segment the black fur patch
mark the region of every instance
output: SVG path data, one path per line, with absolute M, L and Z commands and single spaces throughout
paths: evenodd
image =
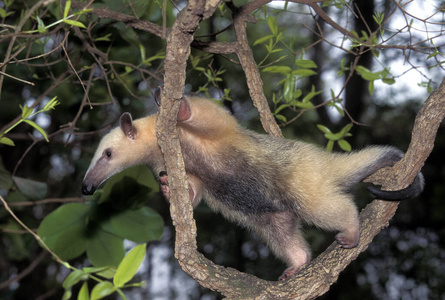
M 195 146 L 183 143 L 182 148 L 187 172 L 198 177 L 203 182 L 207 192 L 211 194 L 213 198 L 221 202 L 228 209 L 241 212 L 248 215 L 276 212 L 287 210 L 285 203 L 292 203 L 291 196 L 286 192 L 290 190 L 285 185 L 285 180 L 279 180 L 281 170 L 283 165 L 279 166 L 273 162 L 277 159 L 262 151 L 255 151 L 255 155 L 262 155 L 262 157 L 250 157 L 249 154 L 234 146 L 228 146 L 224 149 L 220 149 L 217 153 L 211 153 L 211 157 Z M 264 145 L 260 145 L 261 141 L 253 133 L 249 135 L 250 141 L 245 142 L 252 147 L 264 148 Z M 270 180 L 270 178 L 276 178 L 276 180 Z

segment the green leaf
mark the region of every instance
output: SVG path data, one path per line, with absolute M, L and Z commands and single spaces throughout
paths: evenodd
M 74 270 L 66 277 L 62 284 L 63 288 L 65 289 L 69 289 L 76 284 L 81 281 L 87 280 L 89 276 L 86 274 L 81 270 Z
M 280 73 L 284 75 L 286 75 L 290 74 L 291 70 L 291 68 L 287 66 L 270 66 L 263 69 L 263 72 L 276 73 Z
M 342 139 L 338 141 L 338 143 L 341 149 L 343 149 L 345 151 L 350 152 L 352 149 L 351 145 L 345 140 Z
M 302 94 L 302 90 L 300 89 L 296 89 L 293 94 L 293 99 L 298 99 Z M 294 104 L 295 105 L 292 101 L 291 104 Z
M 89 300 L 89 293 L 88 286 L 87 282 L 84 282 L 78 294 L 77 300 Z
M 326 148 L 328 152 L 332 152 L 334 144 L 334 141 L 333 140 L 329 140 L 327 144 L 327 147 Z
M 281 48 L 276 48 L 272 50 L 271 49 L 270 53 L 274 53 L 283 51 L 283 49 Z
M 330 89 L 331 94 L 331 98 L 334 99 L 336 99 L 337 98 L 333 89 Z M 334 102 L 330 102 L 328 103 L 332 103 Z
M 26 105 L 23 107 L 22 108 L 22 119 L 25 119 L 29 117 L 33 111 L 33 108 L 31 108 Z
M 308 93 L 302 100 L 302 102 L 309 102 L 314 97 L 322 93 L 322 91 L 315 91 L 315 87 L 313 85 L 311 91 L 311 92 Z
M 298 69 L 293 71 L 292 70 L 292 75 L 300 76 L 301 78 L 311 76 L 317 74 L 315 71 L 308 69 Z
M 131 73 L 133 70 L 133 68 L 129 66 L 125 66 L 125 73 Z
M 324 135 L 326 139 L 334 141 L 339 140 L 341 137 L 342 136 L 338 133 L 325 133 L 325 135 Z
M 135 247 L 129 251 L 117 268 L 116 273 L 113 279 L 114 286 L 119 287 L 123 286 L 133 278 L 143 261 L 145 257 L 146 253 L 146 244 L 140 244 Z
M 148 207 L 143 207 L 137 210 L 131 210 L 129 209 L 121 213 L 111 217 L 109 224 L 111 225 L 111 231 L 109 231 L 110 226 L 104 228 L 104 229 L 121 237 L 139 243 L 160 239 L 162 235 L 164 225 L 162 217 L 154 210 Z
M 278 32 L 277 21 L 276 17 L 270 16 L 269 16 L 267 20 L 267 25 L 268 23 L 269 28 L 273 34 L 273 35 L 277 35 Z
M 283 94 L 285 101 L 288 103 L 294 100 L 293 95 L 293 93 L 295 85 L 295 81 L 294 77 L 289 75 L 286 79 L 284 83 Z
M 93 300 L 101 299 L 111 294 L 116 291 L 116 289 L 111 282 L 107 281 L 103 281 L 103 282 L 98 283 L 93 289 L 91 293 L 90 299 Z
M 123 244 L 123 239 L 115 236 L 109 233 L 102 230 L 103 229 L 98 229 L 93 239 L 89 240 L 87 247 L 87 255 L 90 261 L 93 265 L 97 267 L 104 266 L 110 266 L 117 267 L 123 258 L 125 254 L 125 250 Z
M 45 218 L 41 223 L 37 232 L 37 233 L 48 246 L 53 249 L 56 242 L 60 234 L 78 224 L 86 224 L 86 217 L 89 211 L 90 207 L 86 205 L 78 203 L 69 203 L 58 208 L 45 217 Z
M 382 81 L 383 82 L 389 85 L 391 85 L 395 83 L 396 82 L 394 78 L 383 78 Z
M 62 297 L 62 300 L 67 300 L 71 299 L 72 294 L 71 290 L 65 290 L 65 291 Z
M 335 104 L 334 106 L 336 110 L 337 110 L 340 115 L 344 117 L 345 115 L 345 113 L 343 109 L 339 105 Z
M 135 166 L 127 169 L 113 176 L 106 181 L 103 191 L 98 201 L 99 202 L 103 202 L 110 198 L 112 194 L 113 187 L 126 177 L 134 178 L 138 184 L 148 187 L 151 191 L 151 193 L 159 193 L 159 185 L 153 175 L 153 174 L 147 166 L 139 165 L 140 166 Z
M 324 133 L 332 133 L 330 129 L 323 125 L 319 124 L 317 124 L 317 128 Z
M 283 122 L 287 122 L 287 118 L 284 116 L 280 114 L 276 115 L 275 116 L 275 117 Z
M 141 57 L 141 61 L 143 61 L 143 63 L 146 59 L 146 52 L 145 48 L 142 44 L 138 46 L 140 47 L 139 48 Z
M 345 136 L 352 128 L 353 127 L 353 123 L 348 123 L 350 124 L 345 125 L 341 130 L 340 132 L 341 136 Z
M 100 218 L 102 217 L 113 216 L 119 213 L 129 210 L 135 210 L 141 208 L 145 202 L 149 199 L 149 195 L 150 189 L 147 187 L 136 182 L 134 178 L 126 176 L 112 187 L 110 197 L 103 202 L 98 204 L 101 205 L 103 203 L 104 207 L 100 210 L 98 210 L 94 218 L 98 217 Z M 111 215 L 106 209 L 107 204 L 111 210 L 112 209 Z
M 297 59 L 296 58 L 295 63 L 298 67 L 305 68 L 317 68 L 317 67 L 316 63 L 313 60 Z
M 61 103 L 57 100 L 57 96 L 56 96 L 51 99 L 51 100 L 47 102 L 42 110 L 43 111 L 48 111 L 52 109 L 55 109 L 55 106 L 59 105 Z
M 23 195 L 25 195 L 28 199 L 33 200 L 37 200 L 42 199 L 46 196 L 47 192 L 47 184 L 42 182 L 36 181 L 29 179 L 24 178 L 15 176 L 12 177 L 12 178 L 17 187 Z
M 441 53 L 436 49 L 435 52 L 434 52 L 427 56 L 427 60 L 438 55 L 439 54 Z
M 370 81 L 368 85 L 368 90 L 370 94 L 371 95 L 372 95 L 374 90 L 374 81 Z
M 71 0 L 68 0 L 65 5 L 64 11 L 63 18 L 66 18 L 68 15 L 71 5 Z
M 307 102 L 295 101 L 295 105 L 300 108 L 306 109 L 313 108 L 314 106 L 311 102 Z
M 262 37 L 256 40 L 253 45 L 255 46 L 255 45 L 264 43 L 268 41 L 274 37 L 274 35 L 269 35 Z
M 44 137 L 47 142 L 49 142 L 48 138 L 44 130 L 38 125 L 34 122 L 30 120 L 27 119 L 23 121 L 25 122 L 33 127 Z
M 90 274 L 95 273 L 99 273 L 104 271 L 108 269 L 110 267 L 106 266 L 102 266 L 104 267 L 85 267 L 81 270 L 85 273 Z
M 277 108 L 274 110 L 274 114 L 278 114 L 281 110 L 286 108 L 289 107 L 289 104 L 283 104 L 281 105 Z
M 78 21 L 72 20 L 66 19 L 68 20 L 63 20 L 63 22 L 69 25 L 70 25 L 82 28 L 86 28 L 86 26 L 82 23 Z
M 380 72 L 375 72 L 377 73 L 372 72 L 368 69 L 360 65 L 356 67 L 356 72 L 364 79 L 370 81 L 381 79 L 381 75 Z
M 96 38 L 93 40 L 97 42 L 100 41 L 104 41 L 109 42 L 111 41 L 110 37 L 113 35 L 110 33 L 102 37 Z
M 0 143 L 3 144 L 10 146 L 15 146 L 14 142 L 10 139 L 7 137 L 1 137 L 0 139 Z
M 88 240 L 87 232 L 86 227 L 84 222 L 78 222 L 74 224 L 69 228 L 61 232 L 57 237 L 53 245 L 53 251 L 63 260 L 68 260 L 76 258 L 83 254 L 87 248 Z
M 47 29 L 45 25 L 39 16 L 36 16 L 36 18 L 38 25 L 38 32 L 41 33 L 46 33 L 47 31 Z
M 93 274 L 93 273 L 99 276 L 106 278 L 113 278 L 116 271 L 116 268 L 114 267 L 108 266 L 105 266 L 101 267 L 86 267 L 82 268 L 82 271 L 87 274 Z
M 373 56 L 377 58 L 379 58 L 380 52 L 379 50 L 375 49 L 373 49 L 372 52 Z M 380 34 L 383 35 L 383 32 Z

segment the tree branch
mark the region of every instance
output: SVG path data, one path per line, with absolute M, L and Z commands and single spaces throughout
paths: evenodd
M 127 25 L 144 31 L 149 32 L 159 37 L 164 38 L 164 33 L 167 31 L 168 34 L 168 29 L 148 21 L 138 19 L 132 16 L 125 14 L 109 10 L 107 7 L 103 7 L 99 8 L 95 7 L 96 8 L 92 8 L 92 13 L 98 17 L 104 19 L 111 19 L 117 21 L 122 22 Z M 82 3 L 77 1 L 72 1 L 72 7 L 80 10 L 90 6 L 86 3 Z
M 270 110 L 268 102 L 263 92 L 263 83 L 256 63 L 254 59 L 252 51 L 248 43 L 246 28 L 246 22 L 256 22 L 255 18 L 249 15 L 245 15 L 244 13 L 236 13 L 235 11 L 234 25 L 237 41 L 236 55 L 238 56 L 241 65 L 246 76 L 250 96 L 254 105 L 257 109 L 260 115 L 260 119 L 263 127 L 268 134 L 278 137 L 282 137 L 282 133 L 273 116 Z

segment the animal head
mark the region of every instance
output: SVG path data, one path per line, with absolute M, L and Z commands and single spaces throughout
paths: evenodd
M 103 137 L 94 155 L 83 181 L 82 188 L 82 193 L 86 195 L 92 195 L 98 186 L 110 177 L 129 167 L 139 164 L 148 164 L 153 160 L 157 159 L 160 154 L 155 131 L 155 125 L 156 119 L 155 115 L 133 121 L 130 113 L 124 113 L 120 118 L 120 126 L 114 129 Z

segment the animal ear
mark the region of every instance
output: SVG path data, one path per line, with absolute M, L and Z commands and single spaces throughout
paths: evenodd
M 161 97 L 163 86 L 164 85 L 162 85 L 157 88 L 156 89 L 154 93 L 154 99 L 158 107 L 160 106 Z
M 126 137 L 133 139 L 135 138 L 137 134 L 137 130 L 136 129 L 133 125 L 132 117 L 130 113 L 126 112 L 122 114 L 120 118 L 120 126 Z
M 191 115 L 191 111 L 190 104 L 186 97 L 183 96 L 181 99 L 181 102 L 178 114 L 177 119 L 178 122 L 182 122 L 187 120 L 189 119 Z M 161 97 L 163 86 L 161 85 L 155 90 L 154 95 L 155 101 L 158 106 L 160 106 L 161 98 Z
M 182 122 L 188 120 L 191 116 L 191 109 L 189 101 L 186 97 L 183 96 L 181 100 L 180 108 L 179 109 L 177 119 L 178 122 Z

